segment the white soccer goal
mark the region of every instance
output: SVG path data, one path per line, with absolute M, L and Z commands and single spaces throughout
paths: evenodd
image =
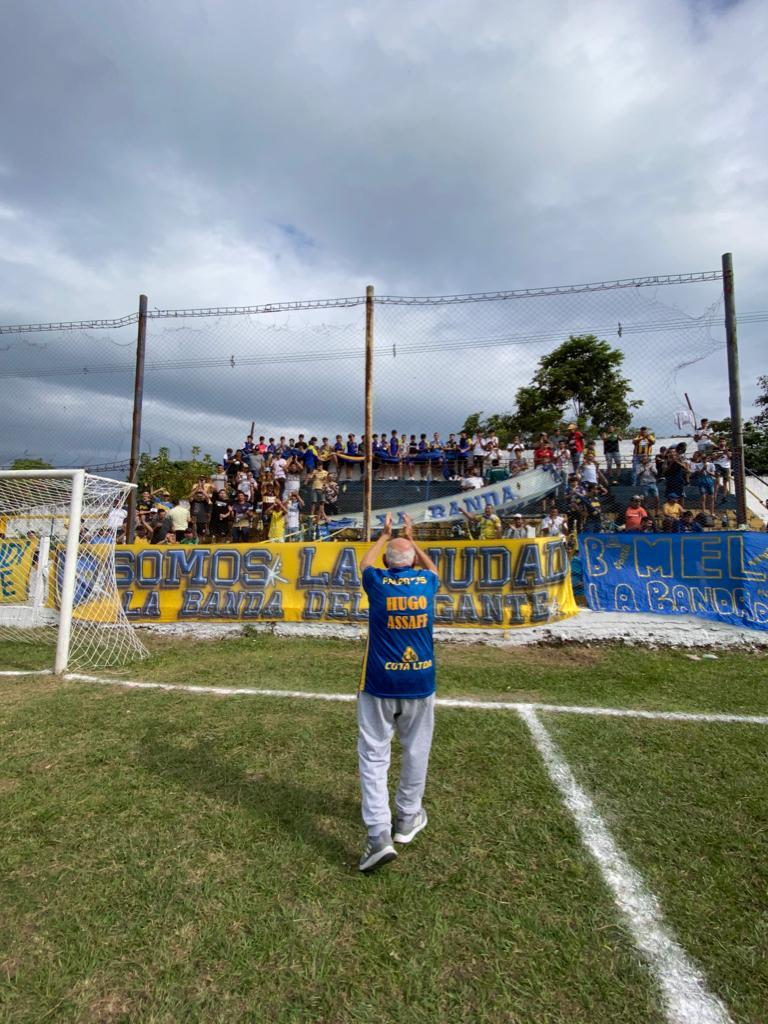
M 134 485 L 88 474 L 83 470 L 48 470 L 0 471 L 0 640 L 55 644 L 54 672 L 61 673 L 70 668 L 95 668 L 121 665 L 148 654 L 124 614 L 116 584 L 114 551 L 119 509 Z

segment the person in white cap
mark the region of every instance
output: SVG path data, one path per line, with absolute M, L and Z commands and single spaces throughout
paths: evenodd
M 518 512 L 513 515 L 512 522 L 510 526 L 504 531 L 504 537 L 508 539 L 524 539 L 528 537 L 528 531 L 522 514 Z

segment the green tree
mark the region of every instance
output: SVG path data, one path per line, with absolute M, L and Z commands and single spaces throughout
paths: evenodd
M 768 430 L 768 375 L 763 375 L 758 378 L 758 386 L 762 389 L 762 393 L 756 398 L 755 403 L 761 410 L 753 419 L 751 422 L 759 428 L 763 428 Z
M 515 435 L 536 435 L 542 432 L 556 433 L 565 419 L 573 419 L 581 429 L 596 433 L 611 425 L 624 432 L 631 422 L 632 412 L 643 404 L 641 400 L 630 398 L 631 390 L 630 382 L 619 373 L 625 354 L 592 335 L 572 336 L 551 353 L 542 358 L 530 384 L 519 388 L 516 394 L 516 408 L 514 414 L 493 414 L 483 420 L 481 411 L 467 417 L 463 429 L 472 434 L 478 429 L 495 432 L 505 444 Z
M 628 398 L 632 390 L 629 380 L 620 374 L 624 353 L 592 335 L 572 336 L 552 352 L 542 358 L 529 388 L 518 390 L 518 412 L 530 408 L 537 399 L 539 408 L 549 414 L 558 413 L 558 419 L 569 416 L 585 428 L 599 431 L 610 425 L 622 430 L 629 426 L 633 410 L 643 405 L 640 400 Z
M 51 464 L 43 460 L 34 458 L 16 458 L 11 464 L 10 468 L 13 470 L 34 470 L 38 469 L 42 470 L 55 468 Z
M 461 429 L 464 432 L 470 437 L 483 429 L 482 414 L 482 410 L 468 415 Z
M 151 491 L 161 488 L 167 488 L 173 498 L 186 499 L 199 476 L 209 477 L 217 467 L 210 454 L 201 454 L 201 447 L 192 447 L 190 460 L 170 460 L 168 448 L 160 448 L 155 457 L 143 452 L 139 459 L 138 480 L 139 490 L 147 489 Z

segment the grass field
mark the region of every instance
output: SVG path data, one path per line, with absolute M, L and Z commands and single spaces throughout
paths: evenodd
M 169 1022 L 444 1022 L 660 1022 L 673 1019 L 655 977 L 548 772 L 525 722 L 513 711 L 440 708 L 427 795 L 430 825 L 395 861 L 370 877 L 355 870 L 363 838 L 356 777 L 354 704 L 148 690 L 24 676 L 0 679 L 0 829 L 0 1019 L 4 1021 Z M 762 1024 L 768 1019 L 768 725 L 605 717 L 539 712 L 538 716 L 613 837 L 659 903 L 668 928 L 699 969 L 712 1000 L 722 1000 L 724 1020 Z M 668 711 L 768 715 L 768 658 L 750 652 L 692 663 L 683 652 L 601 647 L 560 647 L 510 651 L 443 646 L 438 653 L 441 696 Z M 359 671 L 361 644 L 256 636 L 203 642 L 151 639 L 151 659 L 111 676 L 168 683 L 352 693 Z M 22 645 L 0 644 L 0 669 L 47 666 L 48 653 Z

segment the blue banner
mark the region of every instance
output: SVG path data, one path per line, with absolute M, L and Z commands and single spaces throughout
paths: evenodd
M 585 593 L 589 607 L 596 611 L 647 612 L 665 615 L 694 615 L 742 627 L 768 630 L 768 534 L 753 532 L 707 532 L 696 534 L 649 534 L 639 533 L 583 534 L 580 539 Z

